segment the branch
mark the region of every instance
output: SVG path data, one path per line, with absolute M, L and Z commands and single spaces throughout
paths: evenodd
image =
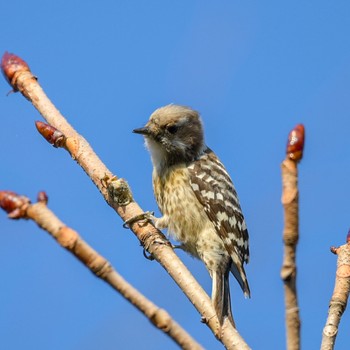
M 286 159 L 281 163 L 283 188 L 282 199 L 282 203 L 284 207 L 284 230 L 283 234 L 284 248 L 284 258 L 281 273 L 281 277 L 284 283 L 286 316 L 287 350 L 296 350 L 300 349 L 300 324 L 299 309 L 297 300 L 296 279 L 296 248 L 299 236 L 299 226 L 298 201 L 299 197 L 298 190 L 298 180 L 297 163 L 302 158 L 304 143 L 304 126 L 299 123 L 291 132 L 288 138 Z
M 8 213 L 9 218 L 16 219 L 30 219 L 37 223 L 38 226 L 49 233 L 61 246 L 67 250 L 83 263 L 95 276 L 102 279 L 118 292 L 148 318 L 152 324 L 161 330 L 176 342 L 181 348 L 190 350 L 194 349 L 198 350 L 203 349 L 181 326 L 177 324 L 165 310 L 160 308 L 154 304 L 131 285 L 123 279 L 106 259 L 100 255 L 80 237 L 78 233 L 61 222 L 47 206 L 48 199 L 45 192 L 38 193 L 38 202 L 33 205 L 27 197 L 21 196 L 9 191 L 0 191 L 0 207 Z
M 321 350 L 333 350 L 338 331 L 338 327 L 342 316 L 346 308 L 350 290 L 350 230 L 347 237 L 347 244 L 341 246 L 337 248 L 331 246 L 331 252 L 338 256 L 337 267 L 334 291 L 330 302 L 327 321 L 323 331 Z
M 128 185 L 125 180 L 119 179 L 111 173 L 98 157 L 86 140 L 73 129 L 48 98 L 25 62 L 13 54 L 5 53 L 2 59 L 1 67 L 5 76 L 15 91 L 20 91 L 34 106 L 50 125 L 59 131 L 63 136 L 62 144 L 55 144 L 56 147 L 64 147 L 84 170 L 94 183 L 108 203 L 125 222 L 136 217 L 141 218 L 144 212 L 134 200 Z M 204 321 L 218 339 L 224 344 L 227 349 L 250 349 L 243 339 L 230 322 L 226 322 L 221 329 L 213 306 L 209 297 L 174 252 L 168 241 L 160 231 L 156 229 L 149 220 L 145 220 L 141 223 L 134 220 L 129 223 L 129 227 L 137 237 L 144 248 L 156 259 L 175 281 L 202 316 Z

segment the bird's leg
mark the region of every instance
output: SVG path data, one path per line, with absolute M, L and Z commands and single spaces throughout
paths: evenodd
M 140 221 L 147 222 L 151 221 L 155 224 L 154 225 L 158 230 L 167 229 L 169 220 L 167 216 L 164 216 L 160 218 L 156 218 L 154 215 L 154 212 L 148 211 L 143 213 L 142 213 L 133 217 L 132 217 L 124 222 L 123 226 L 124 228 L 128 228 L 136 222 Z M 158 244 L 165 244 L 170 245 L 173 249 L 177 248 L 181 246 L 173 246 L 169 241 L 165 241 L 160 239 L 156 239 L 152 242 Z M 152 254 L 147 255 L 147 250 L 145 247 L 143 250 L 143 254 L 146 259 L 150 260 L 154 260 L 154 258 Z
M 152 219 L 154 223 L 156 228 L 160 230 L 165 229 L 167 229 L 169 224 L 169 217 L 165 215 L 160 218 L 153 217 Z M 170 244 L 173 249 L 181 249 L 185 251 L 183 244 L 177 245 Z
M 158 218 L 153 215 L 152 217 L 152 221 L 153 221 L 156 228 L 160 230 L 167 229 L 169 224 L 169 220 L 168 216 L 165 215 L 159 218 Z

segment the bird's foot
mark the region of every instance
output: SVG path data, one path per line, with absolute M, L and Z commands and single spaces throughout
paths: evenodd
M 137 222 L 141 222 L 146 223 L 153 220 L 153 218 L 154 212 L 148 211 L 134 216 L 130 218 L 123 223 L 123 228 L 130 229 L 133 224 Z

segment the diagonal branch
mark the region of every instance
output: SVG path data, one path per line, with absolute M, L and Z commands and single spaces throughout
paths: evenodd
M 125 222 L 137 216 L 141 216 L 144 212 L 134 200 L 125 180 L 116 178 L 102 162 L 85 139 L 77 133 L 55 107 L 46 95 L 26 63 L 18 57 L 12 54 L 5 53 L 2 59 L 1 66 L 5 76 L 15 91 L 20 91 L 34 106 L 50 125 L 64 135 L 64 141 L 61 147 L 64 147 L 84 170 L 94 183 L 110 206 L 114 209 Z M 224 344 L 227 349 L 250 349 L 244 340 L 230 322 L 226 322 L 221 329 L 209 297 L 177 256 L 162 233 L 154 227 L 150 221 L 146 220 L 141 224 L 134 220 L 129 226 L 145 248 L 165 269 L 183 291 L 202 316 L 204 321 L 218 339 Z
M 71 253 L 87 267 L 97 277 L 102 279 L 125 298 L 148 318 L 152 324 L 161 330 L 171 338 L 183 349 L 191 350 L 194 349 L 198 350 L 203 349 L 181 326 L 177 324 L 165 310 L 158 307 L 143 295 L 123 278 L 104 257 L 99 254 L 80 237 L 78 233 L 64 224 L 47 206 L 47 195 L 43 192 L 39 193 L 37 203 L 31 204 L 28 198 L 16 194 L 8 191 L 0 191 L 0 205 L 5 211 L 9 212 L 9 217 L 13 219 L 30 219 L 37 223 L 39 227 L 48 232 L 60 245 Z
M 283 234 L 284 248 L 284 258 L 281 273 L 281 277 L 284 283 L 286 316 L 287 350 L 296 350 L 300 349 L 300 323 L 299 310 L 297 298 L 296 281 L 296 248 L 299 236 L 299 212 L 298 201 L 299 197 L 298 186 L 298 181 L 297 162 L 301 159 L 304 145 L 304 126 L 300 124 L 293 129 L 289 135 L 287 147 L 287 157 L 282 163 L 282 181 L 283 185 L 282 202 L 284 209 L 284 230 Z
M 350 230 L 347 237 L 347 244 L 341 246 L 337 248 L 333 247 L 332 246 L 331 251 L 338 256 L 336 276 L 334 289 L 332 297 L 330 301 L 328 315 L 326 324 L 323 330 L 322 339 L 321 350 L 330 350 L 334 349 L 335 342 L 338 331 L 338 327 L 342 316 L 346 308 L 350 290 Z

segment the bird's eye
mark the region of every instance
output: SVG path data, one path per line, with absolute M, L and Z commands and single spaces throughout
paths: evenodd
M 174 124 L 175 125 L 170 125 L 167 127 L 167 131 L 172 134 L 175 134 L 177 132 L 178 128 L 178 126 Z

